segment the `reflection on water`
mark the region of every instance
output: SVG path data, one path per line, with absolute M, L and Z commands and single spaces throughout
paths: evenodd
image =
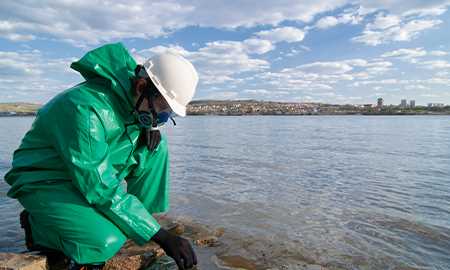
M 287 264 L 295 265 L 296 260 L 332 267 L 348 269 L 450 269 L 450 120 L 446 116 L 414 117 L 315 116 L 309 117 L 251 116 L 245 117 L 188 117 L 177 121 L 177 126 L 167 128 L 171 158 L 172 188 L 171 215 L 191 217 L 202 223 L 225 228 L 236 235 L 228 234 L 226 238 L 229 246 L 241 250 L 239 254 L 223 255 L 262 259 L 261 252 L 265 251 L 267 260 L 278 265 Z M 1 236 L 0 250 L 17 249 L 21 244 L 21 234 L 15 216 L 19 208 L 16 203 L 3 197 L 7 189 L 3 182 L 0 186 Z M 4 128 L 14 126 L 14 133 L 0 133 L 1 152 L 2 175 L 9 166 L 11 154 L 31 122 L 30 118 L 2 118 L 0 124 Z

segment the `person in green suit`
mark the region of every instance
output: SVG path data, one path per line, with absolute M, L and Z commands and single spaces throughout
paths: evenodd
M 13 155 L 12 167 L 5 176 L 5 180 L 11 187 L 7 195 L 18 200 L 26 210 L 20 219 L 27 224 L 26 238 L 28 249 L 48 249 L 61 251 L 72 260 L 71 269 L 98 269 L 120 249 L 127 239 L 131 239 L 141 246 L 151 240 L 159 244 L 176 262 L 180 269 L 188 269 L 197 263 L 194 251 L 187 240 L 171 234 L 161 227 L 151 214 L 169 211 L 169 162 L 167 140 L 158 130 L 173 114 L 185 117 L 187 104 L 192 100 L 198 81 L 198 75 L 192 64 L 181 56 L 168 53 L 159 54 L 149 59 L 142 65 L 138 65 L 123 45 L 117 43 L 105 45 L 89 52 L 78 61 L 72 63 L 71 68 L 79 72 L 85 81 L 58 94 L 38 110 L 36 118 Z

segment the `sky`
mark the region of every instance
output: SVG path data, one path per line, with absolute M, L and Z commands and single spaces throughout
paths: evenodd
M 200 79 L 194 99 L 248 99 L 299 102 L 321 102 L 339 104 L 353 104 L 376 103 L 377 97 L 382 97 L 386 104 L 399 104 L 401 99 L 415 100 L 416 104 L 439 103 L 450 104 L 450 0 L 363 0 L 359 1 L 339 0 L 319 0 L 315 1 L 289 0 L 228 1 L 208 0 L 101 1 L 93 0 L 32 1 L 16 0 L 12 1 L 0 1 L 0 102 L 23 102 L 44 103 L 60 92 L 83 81 L 80 75 L 70 69 L 70 63 L 80 58 L 88 51 L 107 43 L 123 42 L 139 64 L 155 54 L 168 51 L 182 55 L 191 61 L 198 71 Z

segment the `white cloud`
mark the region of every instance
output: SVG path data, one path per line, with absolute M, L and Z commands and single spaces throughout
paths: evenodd
M 434 76 L 437 77 L 450 77 L 450 70 L 448 71 L 440 71 L 436 72 Z
M 422 1 L 409 1 L 407 2 L 399 0 L 381 2 L 373 0 L 364 0 L 360 3 L 366 8 L 373 12 L 377 12 L 373 21 L 367 24 L 362 34 L 353 38 L 352 41 L 367 44 L 365 45 L 376 46 L 381 44 L 385 44 L 397 41 L 409 41 L 415 39 L 419 34 L 425 30 L 434 28 L 443 22 L 435 18 L 445 12 L 450 4 L 450 0 Z
M 249 53 L 263 54 L 272 50 L 276 47 L 268 40 L 252 38 L 251 39 L 247 39 L 243 41 L 244 45 L 246 46 L 245 50 Z
M 52 1 L 46 2 L 12 1 L 0 1 L 0 21 L 4 24 L 8 24 L 8 29 L 3 29 L 3 34 L 36 35 L 48 35 L 71 43 L 77 46 L 83 46 L 87 44 L 94 44 L 115 39 L 136 37 L 145 38 L 162 35 L 175 26 L 180 27 L 186 25 L 182 20 L 185 14 L 193 10 L 192 6 L 179 4 L 175 2 L 159 2 L 153 1 L 148 3 L 137 1 L 132 4 L 125 1 L 104 2 L 80 1 Z
M 276 25 L 285 20 L 292 20 L 305 22 L 309 22 L 318 14 L 325 11 L 330 11 L 347 3 L 347 0 L 327 0 L 311 2 L 305 1 L 283 0 L 277 1 L 267 0 L 263 0 L 256 2 L 251 0 L 237 1 L 203 0 L 205 1 L 195 1 L 195 14 L 192 14 L 198 18 L 192 18 L 200 25 L 218 27 L 223 27 L 254 26 L 260 24 Z M 215 10 L 220 12 L 215 12 L 213 16 L 210 13 Z
M 429 54 L 433 56 L 445 56 L 449 54 L 448 52 L 437 50 L 433 50 L 435 51 L 430 51 L 430 53 Z
M 381 57 L 394 57 L 398 58 L 409 59 L 424 56 L 428 53 L 422 48 L 413 48 L 411 49 L 403 48 L 401 49 L 396 50 L 388 52 L 387 52 L 381 55 Z
M 414 64 L 418 64 L 423 67 L 425 66 L 425 63 L 427 63 L 427 68 L 430 69 L 442 67 L 442 62 L 446 61 L 428 61 L 424 62 L 419 60 L 418 58 L 423 58 L 427 56 L 433 56 L 431 57 L 441 56 L 445 56 L 449 54 L 444 51 L 436 50 L 427 52 L 424 48 L 403 48 L 396 50 L 387 52 L 382 54 L 381 57 L 386 58 L 394 58 Z
M 439 9 L 444 9 L 450 4 L 450 0 L 439 0 L 415 1 L 393 0 L 386 1 L 372 0 L 361 0 L 360 2 L 362 6 L 368 9 L 374 10 L 379 9 L 385 9 L 389 11 L 394 14 L 408 14 L 409 11 L 415 14 L 422 13 L 437 14 L 429 11 Z
M 413 20 L 400 27 L 397 32 L 399 36 L 396 38 L 394 38 L 394 40 L 399 41 L 406 41 L 410 40 L 418 35 L 418 33 L 422 31 L 427 29 L 432 28 L 442 23 L 442 21 L 440 20 Z
M 404 88 L 404 89 L 409 90 L 429 90 L 430 88 L 426 86 L 418 84 L 414 84 L 412 85 L 406 85 Z
M 379 13 L 378 15 L 377 13 L 375 20 L 371 23 L 367 25 L 366 29 L 373 30 L 381 30 L 389 28 L 393 26 L 396 26 L 400 24 L 401 20 L 399 16 L 395 15 L 387 15 L 383 13 Z
M 112 1 L 89 1 L 85 0 L 71 1 L 34 1 L 18 0 L 16 1 L 0 1 L 0 35 L 4 38 L 17 41 L 26 41 L 47 36 L 68 42 L 80 47 L 126 38 L 149 38 L 167 35 L 186 26 L 200 26 L 222 28 L 250 27 L 258 25 L 268 25 L 277 26 L 284 21 L 310 22 L 317 15 L 347 5 L 352 5 L 353 9 L 348 9 L 335 17 L 326 17 L 319 20 L 317 26 L 325 28 L 338 24 L 361 22 L 363 16 L 376 10 L 384 10 L 396 15 L 379 16 L 374 25 L 387 27 L 395 24 L 397 16 L 411 17 L 438 16 L 447 10 L 448 0 L 419 1 L 386 1 L 364 0 L 360 1 L 340 0 L 304 1 L 284 0 L 276 1 L 262 0 L 257 3 L 249 0 L 242 1 L 196 0 L 186 1 L 172 0 L 166 1 L 158 0 L 152 1 L 138 0 L 131 2 L 123 0 Z M 266 39 L 275 42 L 283 41 L 296 42 L 303 40 L 305 31 L 290 27 L 280 27 L 268 31 Z M 415 23 L 403 25 L 397 32 L 400 40 L 409 40 L 415 37 L 414 33 L 435 26 L 437 21 L 420 20 Z M 380 44 L 386 41 L 379 37 L 375 39 L 370 32 L 366 32 L 363 36 L 355 40 L 371 44 Z
M 206 46 L 202 47 L 195 51 L 189 51 L 178 45 L 162 46 L 157 46 L 139 51 L 133 50 L 133 54 L 138 62 L 142 62 L 147 58 L 156 53 L 161 53 L 167 51 L 179 54 L 191 60 L 200 73 L 200 83 L 203 85 L 214 85 L 226 83 L 230 86 L 243 82 L 235 76 L 241 73 L 262 71 L 270 67 L 270 63 L 265 60 L 254 58 L 249 55 L 262 54 L 274 49 L 274 45 L 270 41 L 261 39 L 251 38 L 243 41 L 216 41 L 207 43 Z
M 397 84 L 401 83 L 399 80 L 395 79 L 385 79 L 381 80 L 373 80 L 359 81 L 352 84 L 357 87 L 363 85 L 384 85 Z
M 166 52 L 177 54 L 184 56 L 186 56 L 189 52 L 182 47 L 178 45 L 172 45 L 166 46 L 158 45 L 150 48 L 137 51 L 134 48 L 130 50 L 133 55 L 133 56 L 138 63 L 142 63 L 150 56 L 154 54 L 158 54 Z
M 218 90 L 220 91 L 215 91 L 204 96 L 202 99 L 214 99 L 223 100 L 223 99 L 227 100 L 231 99 L 235 99 L 237 98 L 239 93 L 237 92 L 230 91 L 226 91 Z
M 1 21 L 0 19 L 0 36 L 1 36 L 12 41 L 27 41 L 34 40 L 36 37 L 34 35 L 28 34 L 20 34 L 15 32 L 15 24 L 12 23 L 8 21 Z
M 134 52 L 136 59 L 145 59 L 155 53 L 160 53 L 166 51 L 171 51 L 182 55 L 192 61 L 194 65 L 198 70 L 200 74 L 200 83 L 207 85 L 218 84 L 227 82 L 232 83 L 239 83 L 240 79 L 234 77 L 240 73 L 251 72 L 256 72 L 266 70 L 271 65 L 266 61 L 261 59 L 253 58 L 248 54 L 255 53 L 255 50 L 260 53 L 266 50 L 263 45 L 259 44 L 259 40 L 255 42 L 246 40 L 242 42 L 234 41 L 216 41 L 207 43 L 204 47 L 200 48 L 196 51 L 189 51 L 179 46 L 158 46 L 147 49 Z
M 409 41 L 417 37 L 419 33 L 427 29 L 431 29 L 443 22 L 440 20 L 436 20 L 421 19 L 417 20 L 413 20 L 403 24 L 395 26 L 390 27 L 386 29 L 380 29 L 372 30 L 373 26 L 370 24 L 366 26 L 366 28 L 361 35 L 353 38 L 352 41 L 366 44 L 367 45 L 375 46 L 388 43 L 395 41 Z
M 395 50 L 393 51 L 387 52 L 381 55 L 381 57 L 386 58 L 395 58 L 412 63 L 416 63 L 417 62 L 417 58 L 425 56 L 428 54 L 423 48 L 409 48 L 411 49 L 406 48 L 402 48 L 402 49 Z
M 373 76 L 383 74 L 391 70 L 392 68 L 392 63 L 388 61 L 373 61 L 375 62 L 368 63 L 368 65 L 366 67 L 366 71 L 369 75 Z
M 417 16 L 421 17 L 430 16 L 439 16 L 445 13 L 447 9 L 445 6 L 438 6 L 436 7 L 420 9 L 412 9 L 407 11 L 402 14 L 404 16 Z
M 450 62 L 443 60 L 433 60 L 431 61 L 425 61 L 420 63 L 420 66 L 426 69 L 434 70 L 437 69 L 445 69 L 450 68 Z
M 450 85 L 450 79 L 448 78 L 437 77 L 433 77 L 428 79 L 422 80 L 422 83 L 442 85 L 446 86 Z
M 305 32 L 302 30 L 298 28 L 292 27 L 278 27 L 280 28 L 276 28 L 269 30 L 261 31 L 254 34 L 259 37 L 264 39 L 269 40 L 275 43 L 284 41 L 287 42 L 299 42 L 303 40 L 305 36 Z
M 301 65 L 294 68 L 287 68 L 282 70 L 282 72 L 300 72 L 303 76 L 311 78 L 319 78 L 331 80 L 352 80 L 356 78 L 366 78 L 384 73 L 390 70 L 392 66 L 392 62 L 376 60 L 369 61 L 362 59 L 348 59 L 348 60 L 325 62 L 315 62 Z M 360 69 L 357 71 L 354 69 Z
M 313 63 L 305 64 L 297 67 L 297 69 L 306 73 L 316 73 L 335 74 L 340 74 L 345 73 L 352 70 L 353 68 L 348 64 L 344 62 L 315 62 Z
M 127 38 L 149 38 L 165 35 L 182 28 L 194 25 L 209 27 L 224 28 L 249 27 L 259 25 L 276 25 L 285 20 L 308 22 L 312 20 L 316 14 L 333 10 L 345 4 L 347 0 L 326 0 L 312 3 L 308 2 L 288 0 L 275 1 L 263 0 L 256 3 L 252 1 L 227 2 L 216 0 L 204 0 L 182 1 L 172 0 L 166 1 L 158 0 L 152 1 L 138 0 L 131 2 L 123 0 L 112 1 L 60 1 L 32 2 L 24 0 L 0 1 L 0 34 L 4 37 L 13 40 L 28 40 L 45 35 L 80 46 L 93 45 L 103 42 Z M 294 32 L 282 28 L 276 33 L 289 40 L 298 41 L 302 39 L 299 31 Z
M 259 39 L 252 38 L 241 41 L 227 41 L 221 40 L 207 43 L 206 47 L 199 49 L 201 51 L 207 51 L 210 53 L 223 53 L 236 52 L 248 54 L 263 54 L 275 48 L 270 41 Z
M 316 26 L 320 29 L 326 29 L 337 25 L 339 22 L 337 18 L 333 16 L 328 16 L 321 18 L 316 24 Z
M 29 76 L 36 76 L 42 73 L 42 71 L 37 64 L 37 60 L 40 56 L 39 52 L 29 52 L 25 53 L 11 52 L 6 52 L 2 51 L 0 54 L 0 59 L 3 59 L 0 62 L 0 74 L 2 74 L 2 78 L 4 76 L 18 76 L 16 77 L 24 76 L 22 77 Z
M 262 95 L 260 94 L 264 95 L 272 93 L 271 92 L 265 89 L 246 89 L 248 90 L 244 90 L 243 92 L 248 94 L 257 95 Z
M 8 101 L 19 101 L 44 102 L 57 93 L 67 88 L 76 82 L 82 80 L 80 76 L 69 68 L 70 63 L 75 60 L 71 58 L 63 58 L 53 59 L 45 58 L 39 50 L 32 50 L 30 51 L 22 51 L 16 52 L 4 51 L 0 51 L 0 57 L 3 61 L 0 61 L 0 92 L 3 102 Z
M 338 91 L 340 83 L 348 81 L 356 81 L 372 79 L 379 75 L 384 73 L 392 69 L 392 62 L 375 59 L 368 60 L 364 59 L 356 58 L 338 61 L 315 62 L 303 64 L 295 67 L 281 69 L 279 72 L 269 71 L 257 73 L 254 77 L 268 89 L 274 89 L 290 91 L 298 91 L 309 92 L 314 91 L 313 96 L 318 96 L 315 94 L 325 90 Z
M 363 19 L 363 15 L 364 15 L 361 8 L 357 8 L 359 9 L 350 9 L 343 12 L 345 13 L 340 14 L 337 16 L 327 16 L 323 17 L 317 21 L 314 27 L 316 27 L 320 29 L 327 29 L 331 27 L 333 27 L 339 24 L 356 24 L 360 23 Z

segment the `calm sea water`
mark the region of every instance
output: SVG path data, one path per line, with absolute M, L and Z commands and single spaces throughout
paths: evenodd
M 171 214 L 190 217 L 196 221 L 213 226 L 220 226 L 241 236 L 234 246 L 252 246 L 256 253 L 265 250 L 287 260 L 299 259 L 327 266 L 348 269 L 450 269 L 450 116 L 378 116 L 374 117 L 356 116 L 259 116 L 225 117 L 199 116 L 179 119 L 177 127 L 167 127 L 171 160 L 172 189 L 171 198 Z M 23 249 L 23 234 L 18 223 L 19 204 L 5 196 L 8 186 L 2 181 L 0 185 L 0 251 L 17 251 Z M 8 170 L 13 152 L 32 122 L 31 118 L 0 118 L 0 178 Z

